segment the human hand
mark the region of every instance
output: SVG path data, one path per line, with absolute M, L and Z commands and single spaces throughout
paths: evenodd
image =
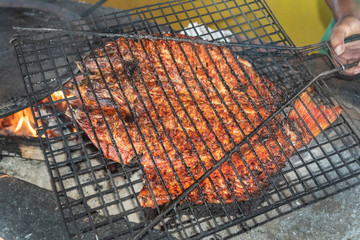
M 333 29 L 330 37 L 330 41 L 333 48 L 337 57 L 342 64 L 346 65 L 360 60 L 360 41 L 356 41 L 344 44 L 344 39 L 355 34 L 360 34 L 360 20 L 353 16 L 346 16 L 337 22 L 337 23 Z M 345 75 L 354 75 L 360 73 L 360 63 L 358 65 L 345 70 Z

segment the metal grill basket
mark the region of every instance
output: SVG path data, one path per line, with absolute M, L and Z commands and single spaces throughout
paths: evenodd
M 50 26 L 42 26 L 38 28 L 20 28 L 13 41 L 34 117 L 37 124 L 37 130 L 69 235 L 73 239 L 178 239 L 214 237 L 230 238 L 282 215 L 358 184 L 360 145 L 356 127 L 343 111 L 337 120 L 305 147 L 295 150 L 283 169 L 268 179 L 268 187 L 260 189 L 259 196 L 249 196 L 249 200 L 230 203 L 204 204 L 193 204 L 188 199 L 189 191 L 198 188 L 200 182 L 230 159 L 233 152 L 237 152 L 242 145 L 249 144 L 249 140 L 278 116 L 286 117 L 299 95 L 313 85 L 315 93 L 312 99 L 318 107 L 322 104 L 333 109 L 338 103 L 327 94 L 327 87 L 320 75 L 317 79 L 307 61 L 308 53 L 320 50 L 329 51 L 327 43 L 303 48 L 296 48 L 281 27 L 264 0 L 220 1 L 201 1 L 177 1 L 152 5 L 127 11 L 119 11 L 102 15 L 91 16 L 82 20 L 55 22 Z M 230 151 L 229 151 L 201 177 L 168 204 L 151 209 L 142 208 L 139 204 L 138 195 L 143 185 L 149 182 L 140 163 L 141 156 L 136 156 L 133 162 L 126 166 L 104 158 L 103 149 L 96 148 L 72 116 L 67 116 L 64 109 L 57 108 L 57 104 L 64 103 L 69 107 L 74 97 L 68 94 L 68 84 L 81 74 L 75 63 L 96 49 L 120 37 L 131 39 L 147 38 L 153 41 L 167 38 L 161 35 L 150 35 L 168 32 L 174 34 L 181 32 L 191 34 L 200 39 L 172 39 L 176 41 L 188 41 L 192 44 L 207 44 L 202 39 L 206 39 L 216 46 L 224 46 L 232 50 L 233 54 L 248 60 L 262 79 L 268 79 L 284 90 L 284 101 L 276 103 L 276 109 L 258 126 Z M 59 90 L 65 94 L 65 99 L 55 101 L 50 97 L 50 102 L 39 102 Z M 42 111 L 42 107 L 52 109 L 51 113 Z M 59 136 L 50 135 L 51 130 L 58 132 Z M 327 53 L 325 57 L 332 61 L 331 54 Z M 329 73 L 342 70 L 334 67 Z

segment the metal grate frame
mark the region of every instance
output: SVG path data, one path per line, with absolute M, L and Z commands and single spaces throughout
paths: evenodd
M 222 1 L 201 1 L 177 1 L 152 5 L 128 11 L 119 11 L 105 15 L 93 16 L 77 21 L 55 22 L 50 26 L 19 31 L 14 43 L 29 100 L 34 117 L 38 124 L 37 129 L 53 182 L 53 184 L 70 238 L 75 239 L 125 239 L 130 238 L 163 239 L 179 239 L 213 237 L 229 238 L 296 209 L 358 184 L 360 142 L 357 130 L 345 113 L 340 115 L 338 119 L 307 146 L 295 152 L 288 160 L 285 168 L 275 175 L 269 178 L 269 186 L 265 189 L 261 189 L 261 195 L 244 202 L 194 205 L 187 200 L 187 193 L 177 198 L 167 206 L 157 206 L 156 210 L 140 208 L 137 196 L 144 183 L 142 177 L 144 173 L 138 155 L 134 164 L 126 165 L 118 164 L 103 157 L 102 150 L 97 149 L 72 117 L 68 118 L 63 110 L 59 111 L 56 106 L 59 102 L 68 104 L 74 97 L 68 96 L 64 99 L 55 101 L 50 97 L 50 102 L 38 102 L 57 90 L 68 93 L 66 82 L 73 81 L 80 74 L 74 62 L 109 41 L 113 41 L 120 36 L 135 38 L 148 34 L 168 32 L 177 33 L 190 26 L 195 32 L 199 29 L 194 25 L 195 21 L 201 26 L 207 26 L 219 32 L 222 37 L 210 39 L 215 44 L 228 46 L 234 53 L 250 61 L 261 77 L 269 79 L 284 89 L 284 102 L 277 102 L 277 110 L 272 113 L 272 117 L 281 116 L 285 119 L 292 106 L 293 100 L 313 82 L 316 93 L 315 103 L 318 107 L 321 103 L 331 107 L 338 102 L 326 94 L 326 85 L 322 80 L 314 82 L 314 76 L 306 62 L 307 54 L 315 49 L 303 49 L 293 48 L 293 44 L 281 27 L 264 0 Z M 232 152 L 238 152 L 240 146 L 245 143 L 263 127 L 268 127 L 269 117 L 231 151 L 225 155 L 220 162 L 229 161 Z M 52 108 L 53 112 L 44 114 L 40 111 L 43 106 Z M 49 130 L 61 133 L 58 137 L 49 137 Z M 231 30 L 232 36 L 225 36 L 221 30 Z M 209 33 L 197 33 L 198 37 L 214 36 Z M 227 38 L 231 38 L 232 43 L 219 42 Z M 198 181 L 192 187 L 199 187 Z M 189 17 L 195 12 L 196 17 Z

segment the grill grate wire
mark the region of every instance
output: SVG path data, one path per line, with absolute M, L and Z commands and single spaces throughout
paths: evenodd
M 291 202 L 320 194 L 307 202 L 312 202 L 327 196 L 326 190 L 333 187 L 339 192 L 357 183 L 359 171 L 359 138 L 348 119 L 342 115 L 322 135 L 321 139 L 315 138 L 312 143 L 297 151 L 284 133 L 296 153 L 289 159 L 276 140 L 277 145 L 286 157 L 287 167 L 280 171 L 279 165 L 277 175 L 270 177 L 268 173 L 269 185 L 264 191 L 256 181 L 261 192 L 259 197 L 250 197 L 248 202 L 237 201 L 229 205 L 221 201 L 216 206 L 212 204 L 192 205 L 187 196 L 191 189 L 197 188 L 204 199 L 199 183 L 217 169 L 224 176 L 219 167 L 224 162 L 228 162 L 235 171 L 237 178 L 242 182 L 230 158 L 235 152 L 241 155 L 240 145 L 248 144 L 257 160 L 261 162 L 249 140 L 262 128 L 268 128 L 271 135 L 275 138 L 268 124 L 272 118 L 278 127 L 282 124 L 273 117 L 280 115 L 286 117 L 293 100 L 312 83 L 323 101 L 330 106 L 335 102 L 330 100 L 322 86 L 316 80 L 306 64 L 306 54 L 319 49 L 326 49 L 327 46 L 296 48 L 284 32 L 264 1 L 225 1 L 221 2 L 190 1 L 150 5 L 130 12 L 122 11 L 86 18 L 80 21 L 54 23 L 46 28 L 30 29 L 20 29 L 18 41 L 14 43 L 35 120 L 42 123 L 38 127 L 38 134 L 47 136 L 41 142 L 68 231 L 71 238 L 95 237 L 103 239 L 147 238 L 151 239 L 166 238 L 202 238 L 228 230 L 225 236 L 233 234 L 230 226 L 240 225 L 239 233 L 257 225 L 256 219 L 272 211 L 288 207 L 288 212 L 298 207 L 291 207 Z M 235 148 L 227 152 L 220 140 L 216 139 L 225 156 L 196 181 L 190 170 L 186 169 L 195 182 L 190 188 L 184 189 L 178 175 L 176 180 L 184 192 L 167 206 L 158 206 L 152 211 L 141 208 L 137 196 L 142 180 L 135 172 L 145 173 L 138 153 L 133 168 L 106 160 L 101 149 L 96 149 L 76 122 L 72 111 L 70 119 L 65 119 L 64 113 L 56 110 L 55 101 L 39 104 L 38 100 L 58 89 L 66 93 L 68 89 L 63 83 L 71 80 L 79 88 L 74 80 L 79 75 L 73 62 L 89 53 L 94 55 L 94 50 L 119 37 L 138 38 L 145 34 L 161 33 L 165 31 L 175 33 L 186 28 L 188 22 L 196 22 L 203 26 L 209 25 L 217 30 L 224 28 L 231 29 L 236 44 L 216 42 L 227 38 L 222 31 L 219 38 L 212 37 L 213 44 L 227 46 L 242 57 L 250 60 L 266 86 L 264 78 L 272 80 L 285 89 L 285 103 L 276 102 L 277 111 L 271 111 L 257 90 L 256 93 L 272 115 L 265 119 L 257 112 L 263 124 L 252 127 L 253 131 L 249 135 L 242 132 L 244 139 L 238 144 L 234 140 L 212 104 L 212 108 Z M 189 142 L 193 144 L 170 101 L 163 87 L 162 92 Z M 146 114 L 159 138 L 154 121 L 158 121 L 163 129 L 164 123 L 156 110 L 157 119 L 152 119 L 147 109 Z M 171 79 L 167 76 L 177 100 L 191 121 L 190 116 L 176 92 Z M 193 126 L 214 162 L 215 158 L 193 122 Z M 60 137 L 50 138 L 46 133 L 54 128 L 62 132 Z M 42 115 L 40 110 L 43 105 L 52 107 L 54 113 Z M 172 171 L 177 175 L 173 165 L 162 142 L 160 142 Z M 184 159 L 169 135 L 166 135 L 184 165 Z M 227 87 L 229 94 L 240 110 L 245 112 Z M 161 175 L 146 143 L 145 145 L 154 163 L 157 174 Z M 50 118 L 56 119 L 56 124 L 48 126 L 46 121 Z M 196 102 L 189 87 L 184 83 L 192 101 Z M 210 130 L 216 136 L 205 116 L 201 115 Z M 224 100 L 212 84 L 214 91 L 225 106 Z M 63 101 L 69 106 L 73 97 L 66 97 Z M 112 142 L 116 145 L 108 124 L 105 120 Z M 222 84 L 228 85 L 217 69 Z M 190 17 L 189 11 L 195 11 L 198 17 Z M 121 122 L 125 125 L 125 120 L 117 109 Z M 115 101 L 107 84 L 105 84 L 112 100 Z M 197 33 L 201 38 L 210 34 L 209 29 L 207 34 Z M 313 99 L 318 108 L 321 100 Z M 153 196 L 147 177 L 143 183 L 148 185 Z M 76 131 L 72 132 L 67 129 L 73 125 Z M 125 96 L 124 90 L 117 79 L 119 87 Z M 150 97 L 151 104 L 155 108 L 156 103 Z M 331 72 L 341 71 L 340 67 L 331 70 Z M 137 130 L 142 131 L 135 119 Z M 255 178 L 245 160 L 246 167 Z M 201 40 L 191 40 L 192 45 Z M 94 93 L 98 107 L 100 102 Z M 237 78 L 240 88 L 245 89 Z M 99 146 L 99 140 L 95 133 L 96 142 Z M 93 94 L 95 89 L 89 81 Z M 136 148 L 130 140 L 134 153 Z M 166 184 L 160 176 L 164 189 Z M 267 217 L 264 222 L 269 221 L 273 217 Z M 163 86 L 157 75 L 158 84 Z M 206 92 L 197 79 L 202 91 Z M 137 92 L 144 107 L 145 103 Z M 196 104 L 197 110 L 201 113 L 201 109 Z M 123 161 L 118 150 L 118 158 Z M 290 122 L 291 128 L 297 130 Z M 113 171 L 115 165 L 119 170 Z M 100 106 L 101 115 L 105 118 Z M 148 37 L 154 41 L 156 37 Z M 227 182 L 226 188 L 231 189 Z M 209 96 L 203 95 L 209 101 Z M 131 107 L 127 99 L 126 104 Z

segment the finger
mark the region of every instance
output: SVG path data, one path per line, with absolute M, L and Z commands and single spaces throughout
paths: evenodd
M 339 57 L 345 50 L 344 40 L 346 35 L 346 26 L 339 24 L 340 25 L 336 25 L 332 31 L 330 38 L 330 42 L 335 52 Z
M 359 74 L 360 72 L 360 67 L 358 66 L 354 67 L 353 67 L 345 70 L 344 74 L 346 75 L 350 75 L 350 76 Z
M 330 39 L 331 44 L 333 47 L 335 52 L 339 57 L 345 50 L 344 39 L 349 36 L 359 33 L 360 33 L 360 23 L 359 19 L 356 18 L 351 16 L 348 16 L 339 21 L 335 26 L 331 34 Z

